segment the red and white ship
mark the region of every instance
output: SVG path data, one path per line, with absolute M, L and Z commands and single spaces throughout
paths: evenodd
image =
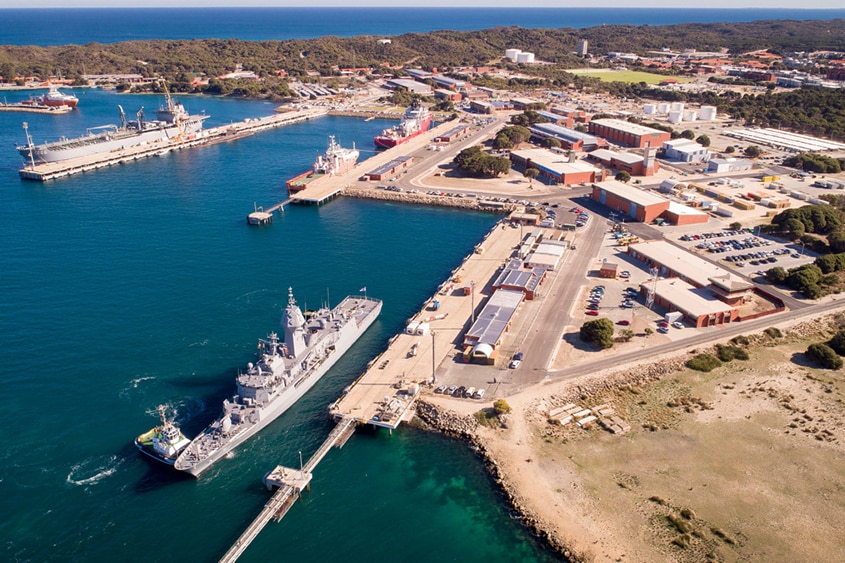
M 383 148 L 390 148 L 405 142 L 429 129 L 431 123 L 432 117 L 426 108 L 415 102 L 405 112 L 400 124 L 385 130 L 379 135 L 374 138 L 374 142 L 375 146 Z
M 79 99 L 73 95 L 61 93 L 55 86 L 51 86 L 47 93 L 24 102 L 23 103 L 27 105 L 35 105 L 51 107 L 66 106 L 76 109 Z

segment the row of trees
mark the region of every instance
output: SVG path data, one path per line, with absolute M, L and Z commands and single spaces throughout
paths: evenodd
M 802 153 L 787 158 L 783 162 L 784 166 L 795 168 L 808 172 L 823 173 L 821 174 L 829 173 L 833 174 L 841 172 L 845 167 L 845 159 L 838 159 L 825 155 L 814 153 Z

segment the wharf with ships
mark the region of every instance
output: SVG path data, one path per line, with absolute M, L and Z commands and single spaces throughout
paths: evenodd
M 235 562 L 271 520 L 280 521 L 310 484 L 314 469 L 333 447 L 343 447 L 357 426 L 366 424 L 392 431 L 413 417 L 415 404 L 420 395 L 420 385 L 436 384 L 442 363 L 456 353 L 455 338 L 465 330 L 465 322 L 473 316 L 474 300 L 462 292 L 452 291 L 456 277 L 478 281 L 472 290 L 486 295 L 490 290 L 488 280 L 494 279 L 502 261 L 489 256 L 508 256 L 521 239 L 519 229 L 503 229 L 495 226 L 478 246 L 485 251 L 469 254 L 441 285 L 437 292 L 409 322 L 406 330 L 390 339 L 387 349 L 369 363 L 367 368 L 329 408 L 329 414 L 338 423 L 320 447 L 299 469 L 277 466 L 265 475 L 263 481 L 268 489 L 276 489 L 262 510 L 219 561 Z M 438 304 L 436 312 L 431 304 L 436 300 Z
M 180 136 L 151 143 L 107 152 L 102 152 L 55 162 L 29 164 L 19 171 L 21 179 L 40 181 L 48 181 L 154 156 L 161 156 L 172 150 L 205 146 L 239 139 L 262 131 L 324 116 L 328 113 L 327 109 L 313 108 L 277 114 L 265 117 L 251 119 L 223 126 L 203 130 L 194 135 Z

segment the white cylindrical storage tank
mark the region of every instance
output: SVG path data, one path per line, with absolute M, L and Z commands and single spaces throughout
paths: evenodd
M 671 123 L 680 123 L 681 121 L 682 116 L 680 111 L 670 111 L 668 117 L 668 121 Z
M 645 115 L 651 115 L 655 113 L 656 109 L 656 108 L 655 104 L 645 104 L 643 110 Z
M 684 110 L 682 116 L 683 114 L 683 121 L 690 122 L 696 121 L 698 117 L 698 112 L 697 112 L 693 110 Z
M 657 106 L 657 110 L 659 114 L 664 114 L 668 112 L 669 110 L 669 104 L 667 103 L 659 103 Z
M 684 109 L 684 103 L 682 102 L 675 102 L 671 103 L 670 111 L 675 111 L 682 112 Z
M 717 110 L 715 106 L 701 106 L 699 116 L 702 121 L 712 121 L 716 119 Z
M 510 59 L 511 60 L 516 61 L 518 54 L 522 51 L 519 49 L 507 49 L 505 53 L 506 58 Z
M 524 52 L 520 52 L 522 53 L 517 54 L 516 63 L 534 63 L 534 53 Z

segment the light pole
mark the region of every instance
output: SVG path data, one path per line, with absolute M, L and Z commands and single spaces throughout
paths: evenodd
M 435 331 L 431 330 L 432 344 L 432 384 L 436 383 L 436 376 L 435 372 L 436 368 L 435 341 Z
M 805 247 L 805 243 L 803 242 L 802 241 L 801 246 L 800 256 L 803 256 L 804 249 Z
M 303 461 L 302 454 L 301 449 L 299 452 L 298 450 L 300 462 L 300 470 L 302 473 L 303 469 Z

